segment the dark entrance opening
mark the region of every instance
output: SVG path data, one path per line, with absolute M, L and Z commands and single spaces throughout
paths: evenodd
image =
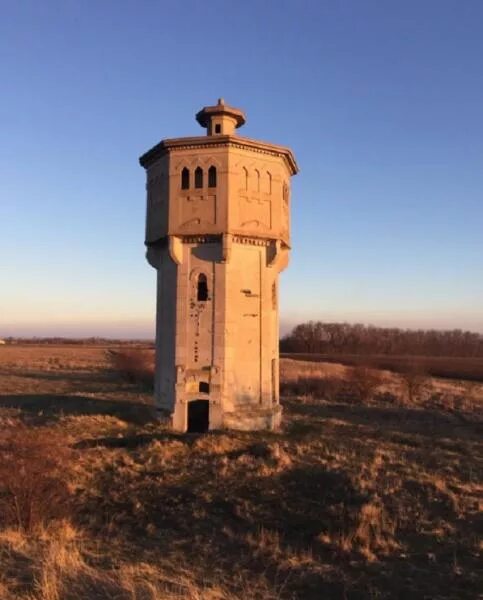
M 196 400 L 188 403 L 188 424 L 187 433 L 203 433 L 208 431 L 209 425 L 209 400 Z

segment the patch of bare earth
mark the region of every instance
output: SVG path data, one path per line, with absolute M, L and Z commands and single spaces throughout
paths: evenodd
M 38 429 L 68 449 L 69 469 L 51 476 L 64 477 L 69 491 L 69 513 L 49 514 L 28 531 L 6 521 L 0 527 L 0 598 L 29 600 L 194 598 L 205 599 L 436 598 L 476 598 L 483 586 L 480 560 L 482 477 L 481 413 L 483 385 L 425 379 L 409 400 L 407 381 L 387 372 L 356 372 L 345 366 L 285 360 L 281 365 L 285 425 L 280 433 L 217 432 L 204 435 L 178 435 L 151 417 L 151 394 L 144 382 L 122 375 L 105 349 L 98 348 L 0 347 L 0 427 Z M 0 479 L 0 495 L 9 493 Z

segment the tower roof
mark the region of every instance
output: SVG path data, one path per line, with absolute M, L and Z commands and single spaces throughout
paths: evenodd
M 230 117 L 236 121 L 235 127 L 238 128 L 245 124 L 246 120 L 245 113 L 241 110 L 230 106 L 225 103 L 223 98 L 219 98 L 216 106 L 207 106 L 200 110 L 196 115 L 196 119 L 201 126 L 204 127 L 209 128 L 212 118 L 216 116 L 223 116 Z
M 206 106 L 196 114 L 196 119 L 200 125 L 207 128 L 207 136 L 202 136 L 166 139 L 161 141 L 141 156 L 139 161 L 142 166 L 147 168 L 165 154 L 178 150 L 207 148 L 211 146 L 217 147 L 222 146 L 243 148 L 249 150 L 253 149 L 259 152 L 282 157 L 285 159 L 292 174 L 298 173 L 298 167 L 292 152 L 289 148 L 279 145 L 235 135 L 234 130 L 244 124 L 246 119 L 243 111 L 225 104 L 221 97 L 215 106 Z

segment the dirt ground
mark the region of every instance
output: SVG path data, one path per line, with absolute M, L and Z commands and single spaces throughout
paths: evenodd
M 4 522 L 0 531 L 0 598 L 29 600 L 100 599 L 304 599 L 476 599 L 483 588 L 481 555 L 483 490 L 482 416 L 483 385 L 428 379 L 418 399 L 409 405 L 396 375 L 384 373 L 380 388 L 365 402 L 307 395 L 288 395 L 283 398 L 284 420 L 280 433 L 213 432 L 205 435 L 172 433 L 166 424 L 152 420 L 152 393 L 140 384 L 126 382 L 113 369 L 105 348 L 76 346 L 1 346 L 0 351 L 0 427 L 3 432 L 22 423 L 46 435 L 62 435 L 74 458 L 66 470 L 71 496 L 68 515 L 28 533 Z M 340 365 L 283 360 L 280 366 L 284 384 L 308 377 L 345 379 L 350 371 Z

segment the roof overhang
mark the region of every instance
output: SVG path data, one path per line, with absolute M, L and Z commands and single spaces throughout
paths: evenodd
M 176 138 L 163 140 L 149 150 L 139 158 L 139 162 L 144 168 L 148 168 L 161 157 L 173 151 L 195 148 L 225 146 L 243 148 L 250 150 L 255 150 L 269 154 L 282 157 L 286 160 L 292 175 L 298 174 L 299 169 L 292 151 L 286 147 L 239 136 L 227 135 L 219 135 L 215 136 L 209 136 Z

